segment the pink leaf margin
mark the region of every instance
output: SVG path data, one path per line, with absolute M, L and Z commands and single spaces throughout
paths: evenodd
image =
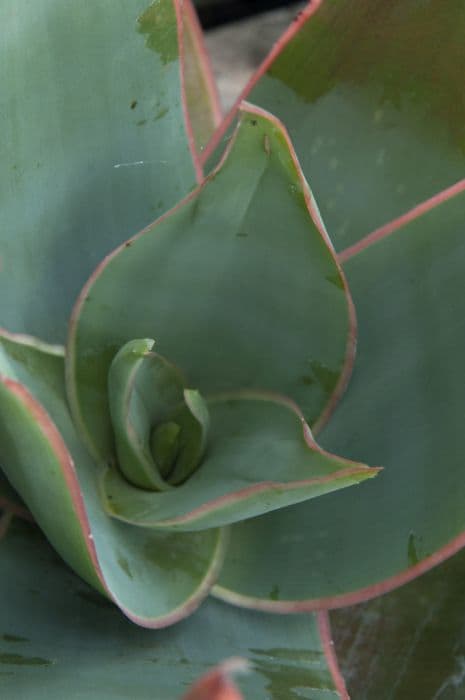
M 197 55 L 202 71 L 209 98 L 209 104 L 213 121 L 218 129 L 223 119 L 223 115 L 218 88 L 216 83 L 209 53 L 207 49 L 203 30 L 200 24 L 197 12 L 193 4 L 192 0 L 181 0 L 185 18 L 190 28 Z M 181 64 L 185 65 L 185 59 Z
M 239 657 L 228 659 L 206 674 L 183 696 L 182 700 L 245 700 L 234 684 L 230 680 L 231 674 L 239 672 L 246 672 L 254 669 L 247 660 Z M 336 690 L 341 700 L 350 700 L 343 677 L 340 670 L 332 638 L 329 617 L 326 612 L 321 612 L 316 615 L 316 620 L 322 648 L 328 668 Z
M 79 524 L 85 548 L 92 566 L 104 592 L 121 610 L 129 619 L 140 626 L 156 629 L 170 626 L 190 615 L 197 609 L 209 593 L 220 572 L 224 557 L 226 545 L 225 537 L 221 536 L 211 563 L 202 582 L 195 593 L 183 604 L 172 611 L 167 615 L 155 618 L 141 617 L 132 613 L 118 598 L 111 590 L 100 565 L 91 528 L 73 460 L 58 429 L 44 408 L 29 392 L 23 385 L 0 374 L 0 381 L 5 387 L 24 407 L 38 426 L 44 438 L 53 450 L 72 501 L 75 516 Z M 12 515 L 11 511 L 5 511 Z
M 357 324 L 355 308 L 345 274 L 324 225 L 308 184 L 303 174 L 302 169 L 288 132 L 280 120 L 265 110 L 244 101 L 239 109 L 242 114 L 256 115 L 269 121 L 281 134 L 288 148 L 293 163 L 301 183 L 306 205 L 310 216 L 321 236 L 335 264 L 342 283 L 346 300 L 349 319 L 345 356 L 338 382 L 316 422 L 312 426 L 313 433 L 317 434 L 327 422 L 345 391 L 352 373 L 355 360 L 357 333 Z M 66 351 L 66 382 L 69 402 L 74 420 L 91 453 L 95 455 L 95 449 L 81 417 L 74 378 L 76 359 L 75 350 L 78 321 L 84 304 L 94 284 L 103 271 L 117 255 L 124 251 L 126 247 L 152 231 L 165 220 L 197 197 L 204 187 L 217 176 L 231 152 L 238 132 L 239 125 L 228 143 L 220 161 L 212 172 L 188 195 L 170 210 L 154 222 L 120 245 L 107 255 L 96 268 L 80 292 L 71 314 Z
M 165 520 L 152 521 L 144 520 L 144 527 L 167 528 L 185 524 L 194 524 L 211 514 L 270 490 L 283 492 L 327 484 L 344 478 L 362 476 L 369 478 L 376 476 L 383 468 L 377 467 L 372 467 L 344 458 L 337 458 L 347 466 L 325 477 L 317 477 L 291 482 L 264 481 L 212 500 L 182 516 Z M 217 395 L 212 399 L 222 401 L 230 399 L 259 400 L 276 403 L 287 407 L 295 414 L 301 423 L 304 440 L 309 448 L 328 458 L 334 458 L 334 455 L 326 451 L 316 443 L 300 409 L 296 403 L 287 397 L 270 392 L 257 392 L 249 390 L 244 390 L 239 392 Z M 137 521 L 125 517 L 119 513 L 113 513 L 111 507 L 107 505 L 109 515 L 125 522 L 136 525 Z
M 327 611 L 321 611 L 317 613 L 317 621 L 320 638 L 327 664 L 333 680 L 336 689 L 339 695 L 341 700 L 350 700 L 342 673 L 341 673 L 335 648 L 333 641 L 329 616 Z
M 364 237 L 356 243 L 342 251 L 338 254 L 338 258 L 341 264 L 343 264 L 369 247 L 383 240 L 408 224 L 449 200 L 457 196 L 465 191 L 465 178 L 448 187 L 430 198 L 417 205 L 399 217 L 377 229 Z
M 185 32 L 184 21 L 188 24 L 201 71 L 203 76 L 208 97 L 208 104 L 214 125 L 220 125 L 222 114 L 217 87 L 214 77 L 210 59 L 205 43 L 203 34 L 196 11 L 191 0 L 173 0 L 177 21 L 177 28 L 180 64 L 179 70 L 181 89 L 181 100 L 187 137 L 196 177 L 197 184 L 202 183 L 204 176 L 202 158 L 195 142 L 194 129 L 189 112 L 186 85 L 186 57 Z
M 276 58 L 300 30 L 303 26 L 321 6 L 324 0 L 311 0 L 307 6 L 297 14 L 293 22 L 278 40 L 262 63 L 246 85 L 240 95 L 215 132 L 201 155 L 201 159 L 203 166 L 207 162 L 219 145 L 238 112 L 242 103 L 246 100 L 257 83 L 266 72 Z

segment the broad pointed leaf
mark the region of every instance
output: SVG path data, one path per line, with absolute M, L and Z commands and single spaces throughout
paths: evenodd
M 99 0 L 65 3 L 60 0 L 17 0 L 12 11 L 10 2 L 1 3 L 0 16 L 3 37 L 0 52 L 1 79 L 0 120 L 2 135 L 2 159 L 0 191 L 2 265 L 0 272 L 1 324 L 13 331 L 23 331 L 61 342 L 73 301 L 84 281 L 104 254 L 175 204 L 197 182 L 186 127 L 181 68 L 180 28 L 182 21 L 180 0 L 147 0 Z M 197 45 L 190 46 L 190 56 L 196 53 Z
M 57 352 L 48 352 L 43 345 L 38 347 L 3 336 L 1 340 L 0 373 L 0 465 L 14 486 L 18 490 L 48 538 L 63 557 L 80 575 L 100 591 L 104 592 L 132 619 L 142 625 L 156 627 L 171 624 L 193 611 L 208 593 L 222 563 L 225 544 L 224 533 L 215 529 L 202 533 L 170 535 L 132 527 L 116 521 L 105 514 L 99 497 L 98 478 L 102 466 L 92 460 L 77 436 L 68 412 L 64 390 L 64 358 Z
M 213 601 L 207 603 L 191 618 L 165 630 L 145 630 L 132 625 L 117 610 L 64 567 L 36 529 L 15 520 L 8 533 L 0 543 L 0 564 L 9 574 L 0 578 L 0 615 L 2 622 L 0 641 L 1 680 L 2 696 L 10 700 L 64 698 L 94 700 L 179 700 L 196 680 L 223 659 L 236 655 L 249 659 L 253 667 L 248 675 L 237 676 L 237 682 L 246 700 L 265 698 L 279 700 L 304 697 L 308 700 L 345 698 L 325 628 L 314 616 L 288 617 L 259 615 L 235 609 Z
M 348 604 L 389 590 L 437 563 L 440 550 L 446 546 L 449 555 L 465 544 L 465 512 L 463 508 L 465 477 L 462 442 L 465 389 L 462 369 L 465 340 L 463 273 L 465 257 L 465 192 L 460 193 L 382 238 L 369 238 L 344 264 L 358 313 L 359 337 L 355 371 L 347 391 L 324 431 L 317 437 L 327 449 L 384 466 L 382 477 L 351 491 L 332 494 L 310 504 L 301 505 L 233 526 L 230 554 L 220 580 L 219 594 L 229 600 L 270 609 L 292 610 Z M 277 590 L 277 602 L 270 597 Z
M 335 246 L 339 250 L 349 246 L 374 229 L 397 217 L 413 206 L 465 176 L 465 100 L 463 86 L 465 67 L 465 6 L 453 0 L 312 0 L 278 43 L 252 80 L 243 96 L 273 113 L 286 124 Z M 207 149 L 207 156 L 218 145 L 228 124 L 228 120 Z
M 103 455 L 111 454 L 111 431 L 107 393 L 107 377 L 110 364 L 118 349 L 135 338 L 155 338 L 158 352 L 184 372 L 187 383 L 205 395 L 251 388 L 275 391 L 296 400 L 309 423 L 320 422 L 329 412 L 347 380 L 353 358 L 355 335 L 353 311 L 347 287 L 284 129 L 280 123 L 261 111 L 246 107 L 225 161 L 194 194 L 158 222 L 117 249 L 102 263 L 83 290 L 73 313 L 67 355 L 68 393 L 75 420 L 93 449 Z
M 224 525 L 250 518 L 359 483 L 376 475 L 378 470 L 325 453 L 316 445 L 308 428 L 296 409 L 278 397 L 250 393 L 243 395 L 234 395 L 209 402 L 210 427 L 206 454 L 195 474 L 178 488 L 157 493 L 131 486 L 115 469 L 108 469 L 103 483 L 108 513 L 124 521 L 145 527 L 192 531 Z

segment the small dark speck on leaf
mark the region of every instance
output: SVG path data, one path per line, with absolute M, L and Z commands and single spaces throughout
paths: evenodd
M 302 383 L 309 386 L 315 383 L 313 377 L 312 377 L 308 375 L 304 375 L 303 377 L 302 375 Z
M 92 591 L 78 591 L 77 596 L 86 601 L 92 604 L 97 607 L 104 609 L 112 609 L 113 606 L 109 600 L 102 595 L 96 592 Z
M 256 126 L 257 124 L 257 120 L 253 119 L 250 122 L 252 126 Z
M 133 100 L 130 105 L 130 107 L 133 111 L 137 106 L 137 100 Z
M 128 241 L 126 242 L 125 243 L 125 247 L 127 248 L 131 246 L 132 245 L 132 241 Z
M 272 600 L 279 600 L 279 587 L 275 584 L 272 589 L 269 595 L 269 598 Z
M 17 643 L 28 642 L 29 640 L 25 637 L 20 636 L 12 634 L 7 634 L 7 633 L 2 635 L 2 639 L 7 642 L 13 643 Z
M 248 237 L 248 234 L 244 232 L 240 232 L 235 235 L 238 237 Z

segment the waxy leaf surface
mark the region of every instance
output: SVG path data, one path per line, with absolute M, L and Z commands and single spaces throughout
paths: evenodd
M 413 206 L 465 176 L 465 94 L 462 86 L 465 69 L 465 5 L 453 0 L 312 0 L 272 52 L 245 92 L 245 98 L 272 112 L 286 124 L 336 249 L 347 247 L 375 228 L 397 217 Z M 221 142 L 224 126 L 210 145 L 207 155 Z
M 107 456 L 111 450 L 111 432 L 107 392 L 107 375 L 112 358 L 125 343 L 137 338 L 155 338 L 157 351 L 184 373 L 188 385 L 205 395 L 253 388 L 277 392 L 294 399 L 310 424 L 318 423 L 327 414 L 346 382 L 353 358 L 355 325 L 349 292 L 282 125 L 265 113 L 246 107 L 225 160 L 200 188 L 166 216 L 109 255 L 84 288 L 73 313 L 67 352 L 68 393 L 76 424 L 96 453 Z
M 465 544 L 465 518 L 463 504 L 465 477 L 462 442 L 465 389 L 462 366 L 465 341 L 463 274 L 465 255 L 465 192 L 461 191 L 399 229 L 357 251 L 343 264 L 358 312 L 359 331 L 357 360 L 349 388 L 318 440 L 328 449 L 384 467 L 382 476 L 351 491 L 328 495 L 320 501 L 295 506 L 233 527 L 228 559 L 221 575 L 219 595 L 242 604 L 282 610 L 307 609 L 321 605 L 339 606 L 379 594 L 421 573 Z M 277 591 L 277 600 L 271 600 L 271 591 Z
M 192 17 L 178 0 L 157 0 L 149 7 L 149 0 L 97 0 L 64 4 L 61 0 L 22 0 L 0 3 L 2 41 L 0 46 L 2 159 L 0 175 L 0 202 L 1 218 L 0 323 L 12 331 L 32 333 L 54 342 L 63 340 L 72 304 L 86 278 L 105 254 L 175 204 L 196 184 L 194 137 L 183 101 L 184 93 L 204 81 L 205 57 L 201 58 Z M 182 62 L 181 27 L 184 23 L 188 32 L 190 66 L 200 64 L 195 72 L 181 77 Z M 205 90 L 197 93 L 196 111 L 205 115 L 205 129 L 210 130 L 212 103 Z
M 0 683 L 3 696 L 11 700 L 66 698 L 70 700 L 165 700 L 179 700 L 199 677 L 225 658 L 239 655 L 249 660 L 253 667 L 250 673 L 236 677 L 245 700 L 257 698 L 300 700 L 337 700 L 342 697 L 335 688 L 341 688 L 341 680 L 335 668 L 330 641 L 316 616 L 287 617 L 263 615 L 238 610 L 210 600 L 191 618 L 167 630 L 144 630 L 130 623 L 116 609 L 63 566 L 37 529 L 15 520 L 0 544 L 0 563 L 9 574 L 0 578 Z
M 122 520 L 139 526 L 191 531 L 226 525 L 323 495 L 334 490 L 357 484 L 376 475 L 378 470 L 325 453 L 314 443 L 308 428 L 296 410 L 281 399 L 258 394 L 249 393 L 232 395 L 224 399 L 209 401 L 210 425 L 207 451 L 197 471 L 182 485 L 169 491 L 153 492 L 131 486 L 116 469 L 107 469 L 104 480 L 107 513 Z
M 224 556 L 225 534 L 219 530 L 184 534 L 156 533 L 117 522 L 104 512 L 99 493 L 99 474 L 102 467 L 91 458 L 78 438 L 68 412 L 64 390 L 64 359 L 57 350 L 3 336 L 1 340 L 0 375 L 0 464 L 11 482 L 21 495 L 34 517 L 58 552 L 80 575 L 100 591 L 104 592 L 135 622 L 150 627 L 162 627 L 173 623 L 192 612 L 206 596 L 217 575 Z

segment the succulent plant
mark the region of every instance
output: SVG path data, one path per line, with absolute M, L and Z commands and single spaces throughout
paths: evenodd
M 222 121 L 194 9 L 183 0 L 77 2 L 71 6 L 52 0 L 16 4 L 0 3 L 5 32 L 2 119 L 5 148 L 1 177 L 3 224 L 0 337 L 0 443 L 2 531 L 10 533 L 1 544 L 14 592 L 5 593 L 5 645 L 34 644 L 34 655 L 0 650 L 7 692 L 14 700 L 34 688 L 37 699 L 64 692 L 76 653 L 89 670 L 95 653 L 102 666 L 84 673 L 80 691 L 90 698 L 175 698 L 209 666 L 232 654 L 248 657 L 255 668 L 240 686 L 249 697 L 348 697 L 332 647 L 327 612 L 315 612 L 362 602 L 416 577 L 463 547 L 462 460 L 458 439 L 464 392 L 459 370 L 463 349 L 462 236 L 464 140 L 463 124 L 464 12 L 454 1 L 325 0 L 309 4 L 267 58 L 229 115 Z M 334 615 L 345 670 L 357 698 L 381 697 L 383 681 L 351 673 L 349 659 L 360 652 L 340 630 L 371 631 L 370 610 Z M 226 676 L 227 664 L 198 682 L 185 698 L 216 700 L 241 696 Z M 129 625 L 110 601 L 141 627 L 165 628 L 193 613 L 210 593 L 233 606 L 209 600 L 193 617 L 167 630 L 148 632 Z M 433 677 L 434 692 L 461 686 L 460 667 Z M 60 565 L 50 570 L 54 555 L 35 530 L 36 523 L 79 579 Z M 400 618 L 407 606 L 417 620 L 407 592 L 387 595 Z M 401 698 L 403 680 L 393 679 L 391 697 Z M 122 654 L 128 654 L 129 680 L 118 666 Z M 387 668 L 398 644 L 392 643 L 387 652 Z M 308 613 L 290 617 L 262 613 Z M 52 643 L 63 636 L 62 650 Z

